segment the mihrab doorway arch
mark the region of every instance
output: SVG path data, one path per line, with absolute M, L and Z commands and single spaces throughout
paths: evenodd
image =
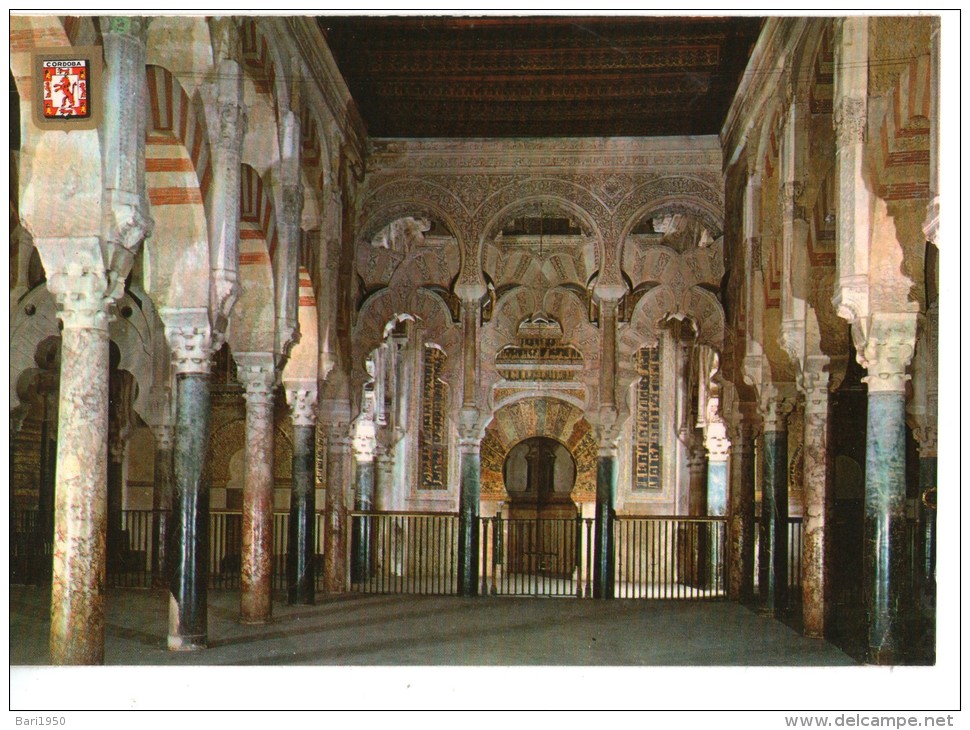
M 505 486 L 509 496 L 508 507 L 508 569 L 513 573 L 530 573 L 535 572 L 566 578 L 573 574 L 576 564 L 575 519 L 579 513 L 570 493 L 576 478 L 576 462 L 567 448 L 560 442 L 544 436 L 529 438 L 516 444 L 509 452 L 503 469 Z

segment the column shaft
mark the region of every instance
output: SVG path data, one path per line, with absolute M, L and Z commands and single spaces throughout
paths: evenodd
M 344 491 L 350 478 L 350 439 L 342 431 L 330 435 L 328 443 L 326 503 L 326 523 L 324 545 L 324 563 L 325 591 L 329 593 L 343 593 L 346 589 L 346 577 L 345 530 L 346 510 L 344 502 Z
M 314 566 L 315 544 L 314 538 L 315 526 L 315 488 L 314 481 L 315 463 L 316 431 L 314 425 L 294 425 L 291 500 L 289 516 L 289 534 L 287 564 L 288 570 L 288 603 L 312 605 L 315 601 L 315 577 Z
M 734 442 L 732 463 L 737 463 L 736 470 L 737 474 L 731 496 L 729 562 L 730 573 L 728 580 L 729 599 L 744 602 L 754 601 L 754 492 L 755 468 L 752 427 L 742 422 L 740 429 L 740 438 Z
M 123 521 L 122 507 L 123 493 L 123 462 L 117 459 L 118 454 L 109 448 L 109 454 L 107 474 L 107 500 L 108 518 L 106 544 L 107 566 L 111 572 L 123 570 L 123 553 L 124 547 L 122 543 Z
M 170 572 L 168 546 L 171 519 L 173 476 L 173 451 L 171 447 L 171 435 L 164 440 L 160 439 L 155 451 L 154 470 L 152 551 L 152 587 L 163 587 L 168 584 Z
M 260 383 L 258 391 L 247 385 L 246 402 L 246 473 L 244 485 L 242 515 L 241 592 L 240 620 L 244 623 L 264 623 L 271 617 L 272 572 L 273 480 L 274 444 L 272 394 L 264 390 L 265 383 Z
M 458 591 L 461 596 L 473 596 L 478 594 L 479 543 L 480 467 L 479 443 L 462 443 L 461 464 L 458 564 Z
M 369 580 L 371 572 L 371 522 L 369 517 L 356 517 L 353 528 L 353 538 L 352 582 L 365 582 Z M 375 470 L 373 459 L 358 460 L 356 470 L 355 511 L 362 512 L 370 512 L 373 508 Z
M 901 660 L 901 642 L 900 609 L 902 579 L 906 571 L 905 509 L 905 393 L 898 391 L 873 391 L 869 388 L 868 403 L 864 540 L 866 556 L 866 571 L 865 582 L 869 622 L 867 638 L 869 662 L 879 664 L 893 664 Z
M 55 502 L 53 572 L 51 603 L 50 656 L 52 664 L 102 664 L 104 659 L 105 620 L 104 616 L 105 538 L 107 518 L 108 354 L 107 324 L 102 328 L 74 328 L 65 323 L 62 339 Z
M 771 431 L 766 429 L 764 434 L 763 479 L 759 548 L 759 586 L 761 611 L 769 616 L 784 612 L 787 606 L 788 570 L 788 504 L 787 475 L 788 467 L 787 430 Z
M 171 533 L 172 537 L 172 562 L 168 646 L 172 650 L 190 650 L 206 648 L 207 640 L 207 601 L 209 525 L 209 496 L 208 451 L 210 408 L 209 374 L 192 372 L 176 374 L 176 430 L 174 456 L 174 483 Z
M 598 458 L 596 507 L 594 529 L 594 562 L 593 589 L 595 598 L 614 598 L 615 557 L 613 528 L 617 473 L 616 457 L 611 453 L 607 455 L 601 452 Z
M 828 396 L 826 388 L 817 388 L 806 393 L 806 405 L 803 448 L 804 470 L 803 480 L 805 505 L 803 524 L 801 581 L 802 580 L 803 630 L 806 636 L 820 638 L 824 637 L 827 614 L 827 585 L 829 577 L 826 556 L 828 515 L 830 500 L 830 478 Z

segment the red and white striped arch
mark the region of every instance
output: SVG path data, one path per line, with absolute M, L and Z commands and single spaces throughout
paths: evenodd
M 149 116 L 146 143 L 146 181 L 152 216 L 155 222 L 153 234 L 146 242 L 147 267 L 146 274 L 147 288 L 158 306 L 208 307 L 209 257 L 205 204 L 211 181 L 210 159 L 205 120 L 200 105 L 193 105 L 176 79 L 165 68 L 149 65 L 146 69 Z

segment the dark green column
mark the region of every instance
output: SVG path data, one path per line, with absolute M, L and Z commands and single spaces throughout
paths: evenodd
M 458 581 L 458 593 L 463 596 L 473 596 L 478 594 L 479 531 L 480 479 L 480 442 L 476 439 L 467 439 L 463 438 L 461 442 L 461 472 L 459 510 Z
M 781 614 L 787 609 L 788 577 L 788 449 L 787 416 L 791 403 L 778 395 L 770 395 L 765 400 L 764 414 L 762 503 L 759 527 L 759 608 L 763 614 L 773 616 Z
M 352 538 L 352 582 L 358 583 L 369 581 L 371 573 L 371 530 L 370 517 L 358 516 L 354 518 Z M 355 511 L 364 513 L 372 511 L 374 498 L 374 463 L 372 454 L 367 454 L 359 457 L 356 463 L 355 484 L 355 498 L 354 507 Z
M 316 429 L 312 423 L 298 423 L 298 417 L 294 410 L 291 498 L 290 499 L 288 552 L 287 557 L 288 603 L 311 605 L 315 602 L 315 581 L 314 566 L 315 544 L 315 485 L 314 481 L 315 467 Z
M 170 650 L 192 650 L 206 648 L 207 640 L 208 525 L 209 517 L 208 450 L 210 407 L 209 373 L 189 372 L 176 374 L 176 429 L 174 453 L 174 480 L 172 522 L 172 568 L 170 586 L 171 593 L 168 644 Z
M 868 397 L 864 539 L 866 612 L 869 620 L 867 634 L 867 662 L 877 664 L 896 664 L 902 660 L 902 633 L 900 603 L 904 599 L 901 590 L 906 568 L 905 395 L 903 391 L 873 391 L 871 384 Z
M 597 472 L 597 493 L 594 529 L 594 549 L 593 594 L 595 598 L 613 598 L 615 577 L 614 523 L 617 468 L 615 452 L 612 448 L 600 450 Z

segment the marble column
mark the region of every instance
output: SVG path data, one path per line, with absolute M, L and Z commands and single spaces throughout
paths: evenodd
M 124 551 L 126 547 L 123 542 L 123 473 L 126 445 L 115 427 L 109 426 L 107 485 L 107 498 L 108 520 L 106 538 L 106 551 L 107 567 L 112 573 L 123 570 Z
M 274 389 L 276 378 L 274 355 L 270 353 L 233 353 L 237 364 L 238 379 L 245 388 L 246 414 L 246 467 L 243 492 L 240 612 L 240 622 L 247 624 L 262 624 L 271 618 L 272 606 L 274 453 Z
M 458 582 L 458 591 L 460 596 L 473 596 L 478 594 L 478 584 L 480 533 L 479 526 L 481 463 L 480 458 L 480 439 L 467 428 L 459 441 L 461 465 L 459 508 Z
M 57 380 L 55 372 L 45 371 L 38 376 L 37 388 L 42 404 L 42 416 L 40 440 L 38 514 L 36 532 L 33 538 L 38 547 L 53 542 L 54 511 L 57 447 L 56 427 L 57 407 Z M 40 576 L 44 583 L 50 582 L 50 560 L 44 559 L 43 564 L 38 566 L 36 570 L 31 570 L 29 574 Z M 15 438 L 15 432 L 11 429 L 11 445 Z M 45 550 L 37 549 L 37 554 L 46 554 Z
M 352 582 L 365 582 L 370 579 L 372 564 L 371 544 L 372 534 L 370 517 L 359 516 L 354 519 L 352 542 Z M 358 512 L 367 513 L 374 509 L 374 491 L 375 479 L 374 454 L 369 452 L 356 453 L 355 490 L 354 510 Z
M 344 495 L 351 478 L 351 440 L 348 430 L 348 425 L 344 423 L 334 423 L 331 428 L 328 438 L 325 534 L 324 539 L 324 569 L 325 593 L 341 593 L 346 591 L 345 529 L 346 513 Z
M 865 550 L 864 582 L 868 620 L 867 641 L 867 662 L 875 664 L 895 664 L 903 659 L 902 605 L 908 598 L 902 591 L 907 568 L 906 523 L 905 425 L 906 369 L 913 355 L 917 315 L 896 315 L 874 315 L 862 359 L 868 374 L 862 379 L 868 386 L 864 540 Z
M 287 387 L 286 396 L 291 408 L 293 431 L 292 479 L 288 527 L 289 531 L 287 565 L 288 603 L 310 605 L 315 604 L 315 474 L 316 452 L 316 391 L 307 389 L 295 390 Z
M 922 600 L 929 607 L 935 607 L 936 587 L 936 533 L 937 511 L 937 430 L 935 425 L 927 425 L 920 428 L 916 434 L 919 447 L 919 487 L 920 497 L 917 507 L 917 522 L 918 530 L 917 543 L 919 547 L 917 580 L 922 592 Z
M 484 287 L 477 285 L 463 285 L 460 292 L 462 304 L 463 370 L 463 392 L 459 431 L 460 471 L 459 500 L 458 590 L 461 596 L 472 596 L 478 593 L 478 563 L 480 536 L 479 524 L 481 476 L 479 413 L 477 401 L 478 373 L 478 335 L 481 300 L 485 293 Z
M 704 450 L 702 445 L 699 444 L 690 449 L 688 457 L 688 473 L 689 477 L 688 488 L 688 506 L 690 516 L 705 516 L 707 512 L 707 489 L 706 478 L 707 464 Z
M 211 332 L 205 309 L 170 313 L 163 309 L 161 313 L 172 353 L 176 385 L 174 461 L 174 481 L 171 524 L 171 562 L 168 649 L 175 651 L 203 650 L 207 645 L 207 607 L 209 528 L 209 473 L 208 464 L 210 411 Z
M 163 424 L 154 429 L 156 447 L 154 461 L 152 556 L 152 587 L 160 588 L 168 585 L 170 571 L 168 546 L 172 508 L 174 427 Z
M 617 458 L 615 446 L 611 442 L 600 445 L 597 469 L 597 487 L 594 532 L 593 596 L 601 599 L 614 597 L 615 571 L 614 523 L 617 477 Z
M 803 621 L 803 632 L 807 637 L 824 638 L 828 609 L 827 595 L 829 575 L 826 553 L 828 546 L 827 526 L 831 500 L 831 459 L 830 454 L 828 373 L 816 368 L 803 373 L 801 380 L 802 390 L 805 395 L 805 412 L 803 458 L 804 509 L 801 566 Z
M 763 478 L 759 544 L 759 578 L 760 610 L 764 615 L 774 616 L 784 613 L 787 607 L 788 575 L 788 441 L 787 418 L 792 406 L 791 400 L 779 394 L 773 386 L 767 386 L 762 402 L 762 413 L 764 420 Z
M 51 664 L 103 664 L 105 631 L 104 597 L 105 575 L 105 544 L 107 521 L 107 461 L 109 336 L 102 275 L 86 270 L 70 272 L 73 276 L 51 277 L 47 284 L 58 300 L 62 330 L 55 499 L 50 642 Z
M 754 600 L 754 552 L 755 522 L 754 518 L 755 476 L 754 442 L 756 434 L 757 422 L 756 404 L 749 402 L 739 404 L 739 414 L 736 433 L 732 435 L 732 462 L 736 473 L 730 496 L 730 512 L 728 598 L 748 604 Z

